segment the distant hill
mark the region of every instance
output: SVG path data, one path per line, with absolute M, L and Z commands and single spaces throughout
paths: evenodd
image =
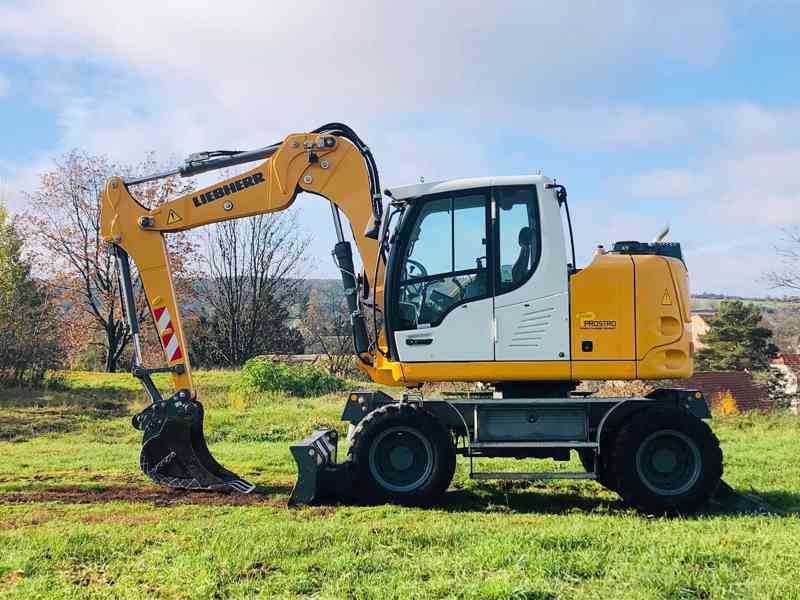
M 749 303 L 753 303 L 761 307 L 766 313 L 785 308 L 794 309 L 800 309 L 800 297 L 795 296 L 775 297 L 748 297 L 709 292 L 705 292 L 691 295 L 692 310 L 715 310 L 722 300 L 739 300 Z M 337 295 L 343 293 L 342 285 L 340 279 L 307 279 L 304 288 L 307 294 L 312 288 L 322 292 L 334 291 Z
M 691 300 L 692 310 L 696 311 L 715 310 L 722 300 L 740 300 L 747 303 L 751 303 L 761 307 L 764 312 L 768 313 L 784 309 L 796 309 L 800 308 L 800 297 L 785 297 L 781 298 L 771 297 L 754 297 L 732 296 L 723 294 L 707 293 L 692 294 Z
M 767 314 L 783 309 L 800 309 L 800 297 L 748 297 L 709 292 L 704 292 L 691 295 L 692 310 L 697 311 L 715 310 L 722 300 L 738 300 L 759 305 Z M 337 278 L 311 278 L 303 281 L 300 287 L 300 294 L 293 312 L 299 316 L 301 306 L 312 289 L 325 295 L 332 293 L 337 296 L 343 296 L 343 290 L 341 280 Z M 209 280 L 200 280 L 196 283 L 199 293 L 209 284 Z

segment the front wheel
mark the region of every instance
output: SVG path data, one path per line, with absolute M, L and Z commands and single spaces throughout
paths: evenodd
M 625 501 L 646 512 L 664 514 L 679 514 L 693 512 L 702 506 L 715 491 L 721 479 L 723 469 L 722 454 L 718 440 L 706 423 L 690 414 L 676 410 L 659 408 L 645 410 L 636 414 L 621 427 L 613 443 L 611 467 L 617 491 Z
M 353 433 L 348 455 L 353 465 L 358 492 L 367 502 L 390 502 L 413 506 L 430 506 L 440 501 L 454 476 L 456 455 L 454 444 L 449 433 L 432 414 L 415 404 L 390 404 L 375 410 L 362 420 Z

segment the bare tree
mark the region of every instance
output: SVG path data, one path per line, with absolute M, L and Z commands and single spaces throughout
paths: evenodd
M 192 347 L 195 363 L 213 365 L 236 366 L 257 355 L 268 353 L 293 353 L 302 351 L 303 341 L 300 332 L 290 327 L 290 309 L 297 299 L 309 240 L 298 232 L 297 217 L 294 211 L 254 216 L 248 219 L 223 222 L 213 226 L 209 233 L 207 266 L 210 279 L 202 299 L 208 307 L 193 338 Z
M 800 291 L 800 227 L 788 228 L 783 230 L 783 238 L 775 249 L 781 265 L 779 269 L 767 273 L 766 278 L 769 283 L 774 287 Z
M 783 352 L 793 354 L 800 352 L 800 304 L 796 303 L 788 303 L 765 315 L 765 319 L 773 333 L 773 340 L 777 347 Z
M 352 368 L 354 356 L 351 326 L 344 295 L 333 289 L 322 290 L 318 289 L 311 289 L 306 305 L 302 322 L 302 329 L 305 339 L 312 344 L 315 352 L 319 352 L 325 356 L 328 369 L 331 374 L 339 377 L 347 375 Z
M 114 258 L 109 248 L 100 238 L 100 200 L 107 178 L 112 175 L 124 176 L 148 173 L 159 168 L 152 156 L 134 166 L 117 164 L 102 156 L 95 156 L 75 150 L 56 161 L 55 169 L 42 175 L 38 189 L 27 196 L 29 209 L 25 217 L 26 229 L 35 247 L 32 254 L 37 270 L 47 276 L 60 292 L 64 311 L 63 334 L 73 348 L 89 344 L 99 344 L 103 349 L 105 370 L 112 372 L 118 368 L 118 362 L 132 338 L 122 317 Z M 172 177 L 139 186 L 131 190 L 139 202 L 146 206 L 159 205 L 175 195 L 191 191 L 193 183 Z M 194 246 L 185 234 L 175 234 L 168 237 L 173 257 L 173 271 L 179 280 L 189 266 Z M 142 322 L 148 313 L 146 301 L 137 275 L 134 284 L 137 291 L 137 318 Z

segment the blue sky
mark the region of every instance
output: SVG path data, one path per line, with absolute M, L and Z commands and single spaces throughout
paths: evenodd
M 410 2 L 281 2 L 193 3 L 12 2 L 0 0 L 0 175 L 3 195 L 14 211 L 25 210 L 24 195 L 58 156 L 75 147 L 134 163 L 153 150 L 163 161 L 182 159 L 187 153 L 210 148 L 254 148 L 335 119 L 351 124 L 373 148 L 385 185 L 468 176 L 543 172 L 569 187 L 580 264 L 586 261 L 595 245 L 619 239 L 651 239 L 666 222 L 686 252 L 694 290 L 750 295 L 772 293 L 762 275 L 776 266 L 773 246 L 781 241 L 781 228 L 800 225 L 800 5 L 787 2 L 663 3 L 636 1 L 596 3 L 456 2 L 440 5 Z M 314 235 L 312 275 L 335 275 L 329 255 L 333 234 L 328 211 L 315 197 L 298 200 L 301 228 Z

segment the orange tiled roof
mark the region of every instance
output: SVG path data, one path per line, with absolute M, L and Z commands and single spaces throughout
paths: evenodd
M 713 405 L 719 396 L 728 390 L 736 401 L 737 407 L 740 411 L 757 410 L 766 410 L 770 408 L 767 386 L 759 385 L 753 382 L 750 373 L 743 371 L 721 371 L 719 372 L 696 372 L 691 378 L 679 380 L 678 386 L 701 390 L 709 403 Z

